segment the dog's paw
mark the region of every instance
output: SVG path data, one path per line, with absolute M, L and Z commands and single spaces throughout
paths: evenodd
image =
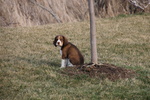
M 60 68 L 63 69 L 61 68 L 65 68 L 65 66 L 61 66 Z

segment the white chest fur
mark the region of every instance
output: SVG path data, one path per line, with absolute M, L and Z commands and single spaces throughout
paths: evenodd
M 60 54 L 62 55 L 62 50 L 60 50 Z

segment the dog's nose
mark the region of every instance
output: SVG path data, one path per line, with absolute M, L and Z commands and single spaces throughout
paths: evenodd
M 60 43 L 61 42 L 57 42 L 58 46 Z

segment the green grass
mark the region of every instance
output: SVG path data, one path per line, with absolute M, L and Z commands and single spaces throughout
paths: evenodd
M 0 30 L 0 100 L 149 100 L 150 98 L 150 15 L 149 14 L 145 15 L 137 15 L 124 17 L 120 17 L 105 19 L 96 19 L 97 33 L 97 37 L 98 59 L 99 63 L 109 63 L 114 64 L 118 66 L 123 67 L 134 70 L 138 75 L 134 78 L 130 79 L 120 80 L 113 82 L 107 79 L 99 79 L 91 78 L 85 75 L 80 75 L 71 77 L 62 75 L 61 73 L 60 64 L 61 58 L 59 52 L 59 48 L 54 47 L 52 43 L 53 39 L 56 35 L 60 34 L 64 35 L 81 50 L 85 58 L 85 63 L 90 63 L 90 54 L 89 25 L 88 21 L 86 22 L 81 22 L 60 24 L 56 24 L 41 26 L 29 27 L 7 28 L 1 27 Z

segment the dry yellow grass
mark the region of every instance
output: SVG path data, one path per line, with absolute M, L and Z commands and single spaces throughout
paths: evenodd
M 29 26 L 42 25 L 54 23 L 57 23 L 56 19 L 58 19 L 62 22 L 73 22 L 87 20 L 89 16 L 88 9 L 88 1 L 86 0 L 1 0 L 0 3 L 0 26 L 10 26 L 8 27 L 15 26 Z M 96 16 L 105 18 L 108 17 L 112 17 L 116 16 L 120 14 L 130 14 L 143 12 L 143 10 L 138 7 L 134 6 L 135 5 L 128 2 L 131 1 L 135 1 L 133 0 L 95 0 L 95 8 Z M 147 5 L 149 1 L 147 0 L 137 0 L 140 2 L 144 1 L 144 5 L 140 3 L 141 7 Z M 150 13 L 150 6 L 147 6 L 145 10 L 144 8 L 144 12 Z M 54 18 L 51 13 L 57 17 Z

